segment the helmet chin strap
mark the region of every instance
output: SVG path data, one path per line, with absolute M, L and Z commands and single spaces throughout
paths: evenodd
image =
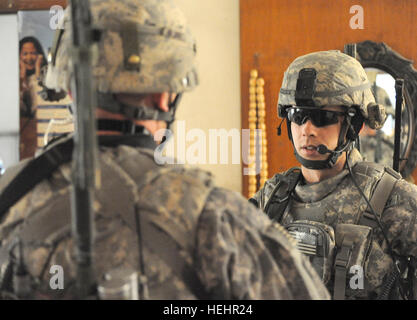
M 169 110 L 167 113 L 156 108 L 151 108 L 147 106 L 130 106 L 115 99 L 114 95 L 110 93 L 98 93 L 98 105 L 103 109 L 112 113 L 121 114 L 128 118 L 130 120 L 111 120 L 114 122 L 109 129 L 114 129 L 118 126 L 124 127 L 129 127 L 128 132 L 135 133 L 136 127 L 137 127 L 134 122 L 138 120 L 161 120 L 167 122 L 167 129 L 171 129 L 170 128 L 175 119 L 176 110 L 179 104 L 182 94 L 178 93 L 174 101 L 169 103 Z M 110 125 L 110 121 L 108 121 L 107 125 Z M 130 125 L 125 123 L 130 121 Z M 116 122 L 120 122 L 120 124 L 116 124 Z
M 296 150 L 294 152 L 297 160 L 305 167 L 309 169 L 317 170 L 328 169 L 332 168 L 336 163 L 341 154 L 345 151 L 350 149 L 351 144 L 352 146 L 352 141 L 346 141 L 343 145 L 339 146 L 334 150 L 330 150 L 323 144 L 319 145 L 317 149 L 320 154 L 330 153 L 329 157 L 325 160 L 308 160 L 300 156 Z
M 344 142 L 348 130 L 351 125 L 350 121 L 350 117 L 346 116 L 342 123 L 341 129 L 339 135 L 338 144 L 335 150 L 329 150 L 326 146 L 322 144 L 317 147 L 317 151 L 322 154 L 330 153 L 329 157 L 325 160 L 309 160 L 302 157 L 297 151 L 294 145 L 291 130 L 291 123 L 287 118 L 287 124 L 288 134 L 293 145 L 296 158 L 303 166 L 309 169 L 316 170 L 329 169 L 333 167 L 336 163 L 342 153 L 350 149 L 352 145 L 352 141 L 348 139 Z
M 167 128 L 168 130 L 172 127 L 171 126 L 175 120 L 175 117 L 177 109 L 182 97 L 182 93 L 178 93 L 175 98 L 174 101 L 169 103 L 169 111 L 172 115 L 171 119 L 167 121 Z

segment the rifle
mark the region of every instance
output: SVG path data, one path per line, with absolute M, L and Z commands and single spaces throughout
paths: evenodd
M 393 169 L 398 172 L 400 172 L 399 168 L 400 164 L 400 155 L 401 133 L 401 126 L 402 118 L 401 120 L 402 112 L 403 99 L 404 79 L 396 79 L 395 83 L 396 97 L 395 121 L 395 137 L 393 161 Z
M 72 59 L 72 72 L 71 89 L 75 104 L 75 127 L 72 176 L 71 205 L 72 234 L 74 240 L 77 269 L 76 284 L 77 298 L 83 299 L 92 293 L 93 284 L 93 259 L 92 250 L 94 242 L 94 212 L 93 207 L 94 187 L 100 188 L 100 172 L 97 165 L 97 155 L 98 151 L 95 123 L 96 89 L 93 83 L 92 70 L 93 45 L 98 40 L 97 33 L 93 28 L 89 0 L 70 0 L 71 12 L 72 49 L 71 53 Z

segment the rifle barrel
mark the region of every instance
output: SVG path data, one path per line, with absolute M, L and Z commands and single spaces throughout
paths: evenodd
M 401 120 L 402 113 L 403 97 L 404 79 L 396 79 L 395 83 L 396 97 L 395 121 L 395 139 L 394 148 L 393 165 L 393 169 L 398 172 L 400 172 L 400 155 L 401 133 L 401 126 L 402 118 Z
M 77 277 L 76 282 L 78 298 L 82 299 L 87 297 L 91 292 L 93 281 L 93 257 L 92 253 L 94 242 L 94 212 L 93 208 L 94 196 L 94 190 L 96 179 L 97 158 L 97 140 L 95 126 L 95 116 L 96 94 L 92 76 L 92 46 L 94 41 L 90 5 L 89 0 L 71 0 L 72 42 L 73 47 L 72 54 L 73 69 L 72 88 L 75 105 L 75 126 L 73 160 L 73 180 L 71 213 L 72 217 L 72 229 L 77 267 Z

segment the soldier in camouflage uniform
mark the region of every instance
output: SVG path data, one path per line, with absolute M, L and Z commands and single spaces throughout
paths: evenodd
M 99 57 L 94 72 L 97 81 L 99 105 L 97 112 L 100 149 L 99 161 L 102 174 L 102 186 L 95 194 L 94 280 L 99 286 L 92 296 L 102 298 L 129 296 L 126 292 L 117 292 L 128 284 L 134 289 L 135 275 L 139 274 L 141 298 L 158 299 L 188 299 L 203 298 L 226 299 L 326 299 L 330 296 L 307 260 L 295 248 L 294 241 L 285 230 L 262 215 L 239 194 L 216 187 L 210 174 L 204 171 L 177 166 L 158 166 L 154 160 L 154 133 L 174 121 L 176 95 L 193 88 L 197 85 L 197 75 L 194 66 L 195 46 L 182 14 L 170 0 L 93 0 L 91 4 L 94 23 L 102 32 L 99 48 Z M 62 163 L 53 172 L 25 194 L 2 215 L 0 261 L 2 298 L 77 298 L 73 291 L 76 268 L 70 224 L 70 148 L 57 156 L 60 146 L 66 145 L 70 137 L 53 142 L 35 159 L 8 170 L 1 180 L 0 189 L 3 195 L 27 166 L 46 155 L 57 161 L 67 158 L 67 163 Z M 55 65 L 50 65 L 48 83 L 67 91 L 70 78 L 68 52 L 71 46 L 67 30 L 69 21 L 66 17 L 66 25 L 57 49 Z M 61 290 L 53 290 L 50 284 L 54 264 L 63 268 L 64 282 Z
M 291 63 L 284 75 L 278 103 L 279 116 L 286 119 L 288 132 L 297 159 L 301 164 L 301 168 L 294 168 L 270 178 L 250 201 L 262 209 L 270 218 L 283 224 L 296 239 L 298 248 L 308 257 L 334 299 L 380 299 L 415 298 L 416 283 L 417 231 L 417 187 L 403 180 L 400 175 L 388 167 L 370 162 L 363 162 L 360 153 L 352 146 L 364 122 L 373 129 L 381 129 L 386 116 L 382 106 L 375 104 L 365 71 L 357 60 L 338 51 L 325 51 L 312 53 L 299 57 Z

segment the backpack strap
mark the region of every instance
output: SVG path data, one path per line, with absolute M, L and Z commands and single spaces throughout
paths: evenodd
M 10 183 L 2 183 L 3 187 L 0 191 L 0 220 L 2 219 L 6 212 L 25 195 L 44 179 L 49 176 L 61 165 L 71 160 L 73 147 L 73 139 L 69 139 L 61 143 L 60 143 L 36 157 L 31 161 L 25 162 L 25 165 L 19 166 L 18 172 L 14 174 L 13 179 L 7 179 Z

